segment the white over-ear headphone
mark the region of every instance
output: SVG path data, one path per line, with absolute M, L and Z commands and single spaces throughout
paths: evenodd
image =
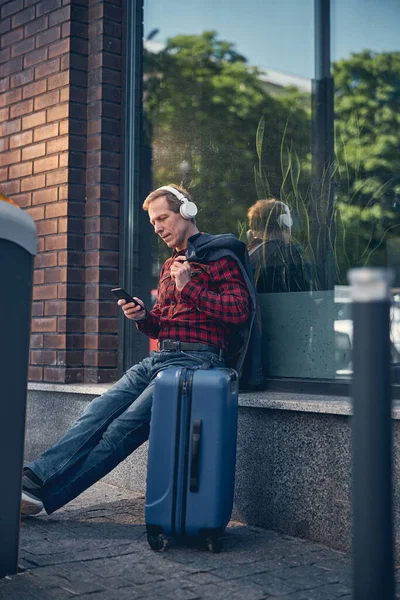
M 293 225 L 293 220 L 291 216 L 290 210 L 289 208 L 284 202 L 280 201 L 280 203 L 283 207 L 285 211 L 286 212 L 282 214 L 277 217 L 277 221 L 280 227 L 283 228 L 281 227 L 291 228 Z
M 197 206 L 186 197 L 177 189 L 171 186 L 162 186 L 157 190 L 165 190 L 173 194 L 177 198 L 181 201 L 180 212 L 182 217 L 189 220 L 195 217 L 198 211 Z

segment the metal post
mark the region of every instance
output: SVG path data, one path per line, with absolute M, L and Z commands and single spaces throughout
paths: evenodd
M 353 600 L 390 600 L 394 599 L 392 492 L 392 467 L 391 399 L 390 376 L 390 285 L 393 277 L 391 271 L 377 268 L 350 269 L 349 278 L 352 288 L 354 341 L 353 346 L 353 417 L 352 422 L 353 456 Z

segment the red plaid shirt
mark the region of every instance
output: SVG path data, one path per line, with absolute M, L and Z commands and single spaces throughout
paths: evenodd
M 170 268 L 175 258 L 186 253 L 184 251 L 174 252 L 172 257 L 165 262 L 161 270 L 156 303 L 145 319 L 137 322 L 137 326 L 140 331 L 152 338 L 178 340 L 182 342 L 199 342 L 227 350 L 233 326 L 244 324 L 250 316 L 250 299 L 248 290 L 236 261 L 230 256 L 204 264 L 191 262 L 191 279 L 180 292 L 176 288 L 175 283 L 170 274 Z

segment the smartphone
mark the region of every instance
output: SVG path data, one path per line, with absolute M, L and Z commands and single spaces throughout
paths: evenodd
M 116 295 L 118 299 L 125 299 L 127 303 L 134 303 L 134 304 L 143 308 L 143 306 L 133 298 L 124 290 L 121 288 L 115 288 L 110 290 Z

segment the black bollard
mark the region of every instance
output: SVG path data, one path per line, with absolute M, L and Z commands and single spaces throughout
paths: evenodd
M 19 538 L 21 491 L 25 427 L 29 342 L 32 295 L 33 263 L 36 252 L 36 227 L 30 215 L 7 201 L 0 193 L 0 378 L 0 471 L 1 475 L 0 498 L 0 576 L 17 573 Z
M 391 271 L 377 268 L 350 269 L 349 278 L 352 287 L 353 345 L 353 380 L 352 387 L 353 407 L 352 430 L 353 457 L 352 494 L 353 524 L 353 600 L 392 600 L 394 595 L 392 488 L 392 434 L 391 411 L 390 358 L 390 285 L 393 278 Z

